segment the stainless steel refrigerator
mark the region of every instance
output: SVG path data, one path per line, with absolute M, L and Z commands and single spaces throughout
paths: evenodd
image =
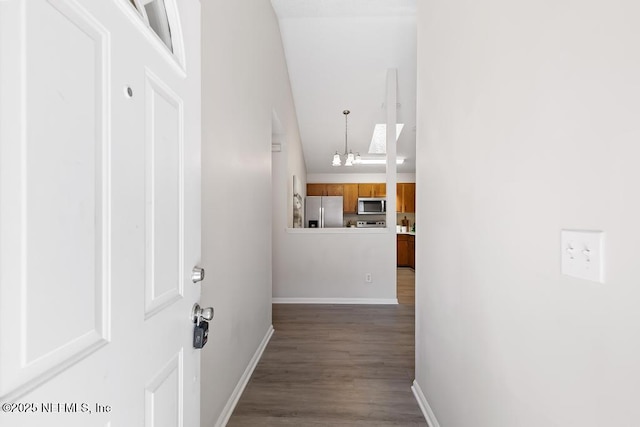
M 308 196 L 305 200 L 305 226 L 308 228 L 334 228 L 343 227 L 343 196 Z

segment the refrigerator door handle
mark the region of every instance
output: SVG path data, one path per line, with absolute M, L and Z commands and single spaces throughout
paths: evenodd
M 321 212 L 321 228 L 324 228 L 325 224 L 324 223 L 324 208 L 320 208 Z

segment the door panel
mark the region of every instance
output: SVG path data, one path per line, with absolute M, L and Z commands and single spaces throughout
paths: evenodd
M 181 351 L 173 357 L 161 370 L 146 387 L 145 392 L 145 427 L 173 427 L 183 425 L 182 421 L 183 375 L 183 355 Z
M 145 100 L 146 132 L 145 168 L 146 220 L 146 317 L 150 316 L 178 299 L 182 296 L 184 284 L 183 257 L 183 199 L 183 136 L 181 132 L 183 125 L 183 111 L 181 99 L 164 83 L 157 77 L 147 71 L 146 76 Z
M 191 347 L 193 327 L 188 315 L 200 294 L 200 285 L 191 283 L 190 271 L 200 261 L 200 35 L 198 2 L 165 0 L 175 54 L 149 29 L 128 0 L 81 2 L 73 0 L 0 0 L 0 302 L 0 402 L 35 404 L 36 413 L 0 412 L 0 425 L 35 427 L 43 425 L 199 426 L 199 351 Z M 90 418 L 81 415 L 82 404 L 89 405 Z M 70 405 L 56 408 L 56 402 Z
M 11 45 L 3 45 L 3 67 L 19 69 L 22 76 L 13 82 L 22 90 L 2 98 L 2 102 L 14 108 L 2 108 L 3 123 L 9 132 L 3 134 L 0 197 L 2 224 L 2 300 L 1 313 L 3 362 L 0 368 L 0 396 L 18 393 L 31 383 L 45 380 L 105 343 L 109 334 L 109 249 L 108 245 L 109 205 L 109 175 L 107 125 L 108 94 L 103 90 L 107 85 L 106 30 L 87 13 L 62 1 L 40 4 L 13 2 L 1 6 L 0 15 L 12 14 L 15 21 L 0 23 L 5 29 L 23 31 L 25 43 L 20 45 L 13 36 Z M 15 20 L 15 16 L 30 16 L 29 26 Z M 81 74 L 76 78 L 68 72 L 71 65 Z M 47 325 L 47 333 L 42 332 L 43 320 Z M 65 283 L 60 287 L 53 287 L 50 283 Z M 47 32 L 39 29 L 46 23 Z

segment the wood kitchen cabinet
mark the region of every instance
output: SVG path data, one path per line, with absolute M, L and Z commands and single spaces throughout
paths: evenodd
M 363 197 L 382 198 L 386 197 L 386 183 L 370 183 L 364 184 L 352 183 L 348 184 L 314 183 L 307 183 L 307 196 L 343 196 L 343 213 L 348 214 L 357 214 L 358 208 L 358 198 Z M 411 212 L 409 211 L 400 211 L 403 212 Z
M 369 183 L 365 184 L 358 184 L 358 191 L 359 197 L 369 197 L 382 198 L 386 197 L 386 183 Z
M 404 198 L 403 196 L 404 202 L 404 211 L 402 212 L 409 213 L 415 213 L 416 184 L 414 183 L 405 183 L 403 190 Z
M 326 184 L 307 184 L 307 196 L 324 196 L 326 191 Z
M 402 213 L 415 213 L 415 183 L 397 183 L 396 204 L 396 208 L 397 212 Z
M 408 244 L 408 262 L 409 266 L 415 270 L 415 235 L 409 235 Z
M 409 235 L 405 234 L 397 234 L 397 267 L 404 267 L 409 266 Z
M 311 184 L 307 184 L 307 196 L 343 196 L 343 213 L 348 214 L 357 214 L 358 188 L 358 184 L 336 184 L 315 183 Z
M 407 234 L 397 234 L 397 267 L 412 267 L 415 271 L 415 236 Z
M 326 196 L 343 196 L 343 184 L 326 184 Z
M 307 196 L 343 196 L 343 184 L 307 184 Z
M 358 184 L 343 184 L 343 212 L 351 214 L 357 214 L 358 208 Z
M 307 196 L 332 196 L 355 197 L 357 203 L 357 197 L 369 197 L 382 198 L 386 197 L 386 183 L 349 184 L 308 183 L 307 186 Z M 357 208 L 352 211 L 357 212 Z

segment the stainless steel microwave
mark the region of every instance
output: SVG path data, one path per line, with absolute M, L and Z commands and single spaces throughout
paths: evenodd
M 386 211 L 386 198 L 358 198 L 358 214 L 384 214 Z

